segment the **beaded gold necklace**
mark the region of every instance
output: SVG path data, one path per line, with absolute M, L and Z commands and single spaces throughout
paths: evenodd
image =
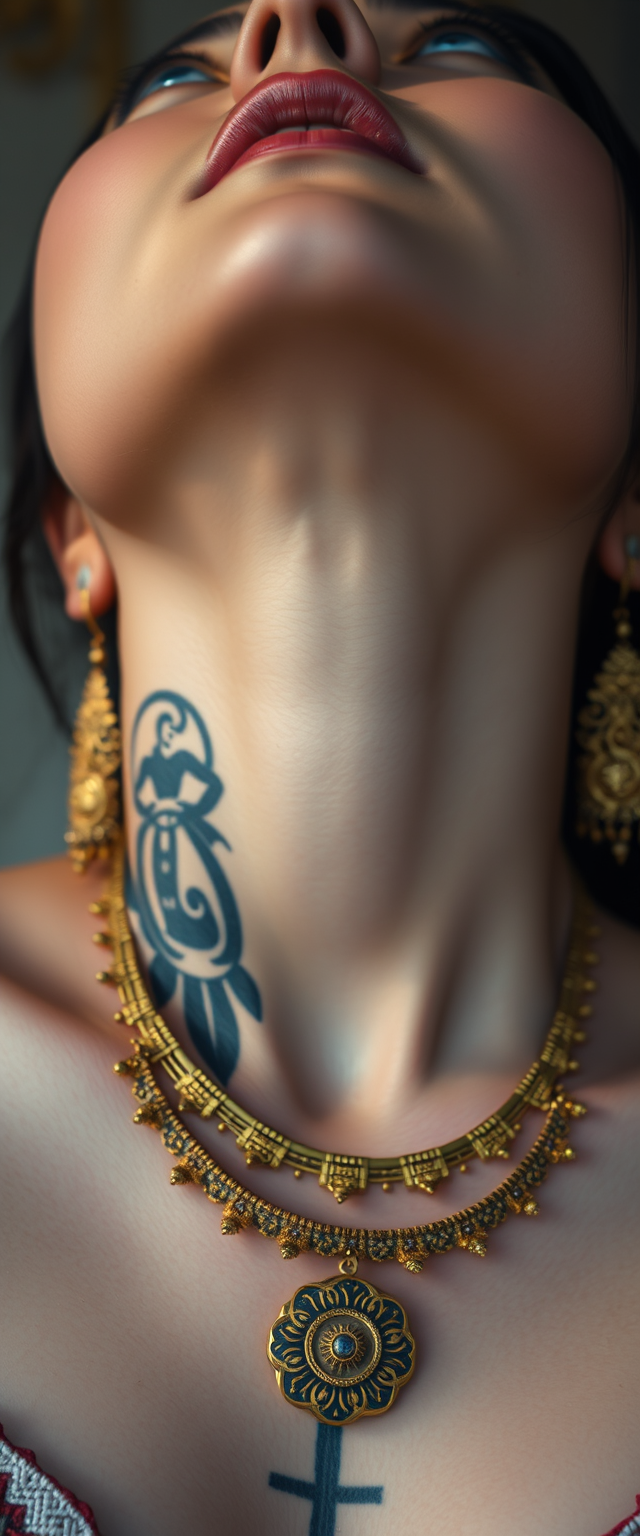
M 558 1086 L 558 1077 L 571 1067 L 570 1048 L 584 1039 L 581 1021 L 591 1009 L 582 999 L 596 984 L 585 973 L 597 963 L 597 954 L 583 946 L 597 936 L 588 899 L 579 891 L 558 1012 L 540 1057 L 522 1082 L 538 1086 L 526 1104 L 546 1111 L 545 1126 L 527 1155 L 497 1189 L 473 1205 L 441 1220 L 407 1228 L 375 1229 L 342 1227 L 298 1216 L 256 1196 L 229 1175 L 190 1133 L 156 1083 L 153 1068 L 162 1063 L 190 1107 L 195 1107 L 192 1092 L 185 1096 L 183 1079 L 188 1068 L 189 1084 L 204 1082 L 211 1097 L 214 1085 L 186 1059 L 152 1003 L 140 972 L 126 912 L 123 888 L 123 851 L 116 856 L 106 899 L 90 908 L 107 916 L 108 929 L 103 938 L 115 951 L 112 969 L 97 976 L 117 986 L 123 1007 L 115 1017 L 137 1030 L 133 1053 L 115 1065 L 116 1074 L 131 1076 L 138 1106 L 133 1122 L 157 1128 L 168 1151 L 178 1160 L 170 1175 L 172 1185 L 198 1184 L 213 1203 L 222 1205 L 222 1235 L 233 1235 L 250 1228 L 277 1243 L 285 1260 L 309 1252 L 339 1259 L 339 1273 L 320 1283 L 308 1282 L 283 1307 L 270 1332 L 267 1353 L 285 1399 L 327 1424 L 344 1427 L 362 1416 L 386 1413 L 415 1368 L 415 1345 L 403 1306 L 358 1276 L 359 1260 L 396 1261 L 415 1274 L 421 1272 L 427 1259 L 458 1247 L 484 1258 L 488 1234 L 512 1213 L 536 1216 L 539 1209 L 535 1194 L 553 1165 L 576 1156 L 567 1143 L 570 1120 L 587 1112 Z
M 575 909 L 558 1006 L 538 1059 L 534 1062 L 506 1102 L 496 1112 L 464 1135 L 441 1146 L 394 1157 L 373 1158 L 322 1151 L 291 1140 L 252 1116 L 192 1062 L 154 1006 L 140 974 L 124 896 L 124 854 L 121 846 L 115 853 L 108 899 L 92 908 L 97 913 L 108 912 L 109 930 L 94 936 L 95 942 L 115 948 L 115 970 L 99 973 L 99 979 L 107 983 L 126 973 L 131 983 L 118 1019 L 140 1030 L 154 1048 L 153 1061 L 164 1069 L 179 1092 L 179 1110 L 198 1113 L 203 1119 L 216 1118 L 219 1131 L 231 1130 L 249 1166 L 257 1163 L 274 1169 L 290 1165 L 298 1179 L 308 1172 L 317 1176 L 320 1185 L 331 1190 L 339 1204 L 374 1182 L 389 1190 L 396 1181 L 431 1195 L 453 1168 L 465 1172 L 471 1159 L 510 1158 L 510 1148 L 527 1110 L 546 1108 L 557 1078 L 577 1068 L 572 1049 L 586 1038 L 581 1025 L 593 1009 L 584 996 L 595 989 L 596 982 L 585 973 L 598 962 L 588 942 L 596 936 L 590 904 L 581 888 L 576 891 Z

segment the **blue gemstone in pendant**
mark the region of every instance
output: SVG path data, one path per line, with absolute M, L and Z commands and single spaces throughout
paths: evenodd
M 331 1349 L 333 1354 L 336 1358 L 345 1360 L 351 1358 L 357 1350 L 356 1340 L 347 1333 L 339 1333 L 332 1342 Z

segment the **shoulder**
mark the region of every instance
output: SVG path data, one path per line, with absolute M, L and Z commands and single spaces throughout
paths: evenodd
M 9 1210 L 15 1228 L 19 1210 L 27 1225 L 33 1214 L 33 1194 L 49 1161 L 68 1155 L 77 1158 L 79 1143 L 85 1161 L 90 1138 L 78 1132 L 79 1105 L 92 1103 L 91 1126 L 104 1112 L 105 1088 L 114 1059 L 114 1043 L 121 1052 L 123 1030 L 113 1022 L 116 993 L 96 983 L 97 951 L 91 940 L 97 920 L 88 913 L 88 899 L 99 897 L 101 876 L 76 878 L 65 860 L 57 860 L 0 872 L 0 1049 L 4 1088 L 0 1130 L 0 1164 L 6 1177 L 1 1182 L 2 1219 L 0 1229 L 5 1233 Z
M 82 878 L 75 875 L 68 860 L 62 857 L 0 871 L 0 977 L 14 984 L 26 994 L 93 1023 L 109 1024 L 113 1010 L 113 998 L 95 984 L 100 957 L 91 939 L 98 925 L 88 906 L 100 899 L 105 879 L 105 866 L 90 868 Z

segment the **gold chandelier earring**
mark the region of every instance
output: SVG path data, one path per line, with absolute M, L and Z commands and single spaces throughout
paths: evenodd
M 640 559 L 640 536 L 630 534 L 625 541 L 625 565 L 618 605 L 614 612 L 617 641 L 604 662 L 588 694 L 588 702 L 578 716 L 577 742 L 584 752 L 579 761 L 578 836 L 589 836 L 594 843 L 610 841 L 612 854 L 620 866 L 628 859 L 633 824 L 640 821 L 640 657 L 632 642 L 632 625 L 627 604 L 634 564 Z
M 91 610 L 90 595 L 91 569 L 84 565 L 78 573 L 77 582 L 83 616 L 91 636 L 89 652 L 90 668 L 75 721 L 72 746 L 68 807 L 69 829 L 65 835 L 75 873 L 83 873 L 94 858 L 108 858 L 117 840 L 120 826 L 120 800 L 119 773 L 121 761 L 121 741 L 116 710 L 110 695 L 105 669 L 105 637 Z

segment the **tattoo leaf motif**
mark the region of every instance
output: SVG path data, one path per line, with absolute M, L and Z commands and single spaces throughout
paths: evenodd
M 219 845 L 230 851 L 229 843 L 208 818 L 224 793 L 223 783 L 214 771 L 211 741 L 202 717 L 187 700 L 172 691 L 155 691 L 138 709 L 132 736 L 132 774 L 135 804 L 140 818 L 136 847 L 136 895 L 129 891 L 130 905 L 137 908 L 144 936 L 154 952 L 150 967 L 150 980 L 158 1008 L 171 999 L 179 986 L 186 1021 L 194 1046 L 222 1084 L 226 1086 L 237 1064 L 239 1053 L 239 1034 L 234 1005 L 237 1001 L 259 1022 L 263 1014 L 258 986 L 241 962 L 243 943 L 242 924 L 233 890 L 216 852 Z

